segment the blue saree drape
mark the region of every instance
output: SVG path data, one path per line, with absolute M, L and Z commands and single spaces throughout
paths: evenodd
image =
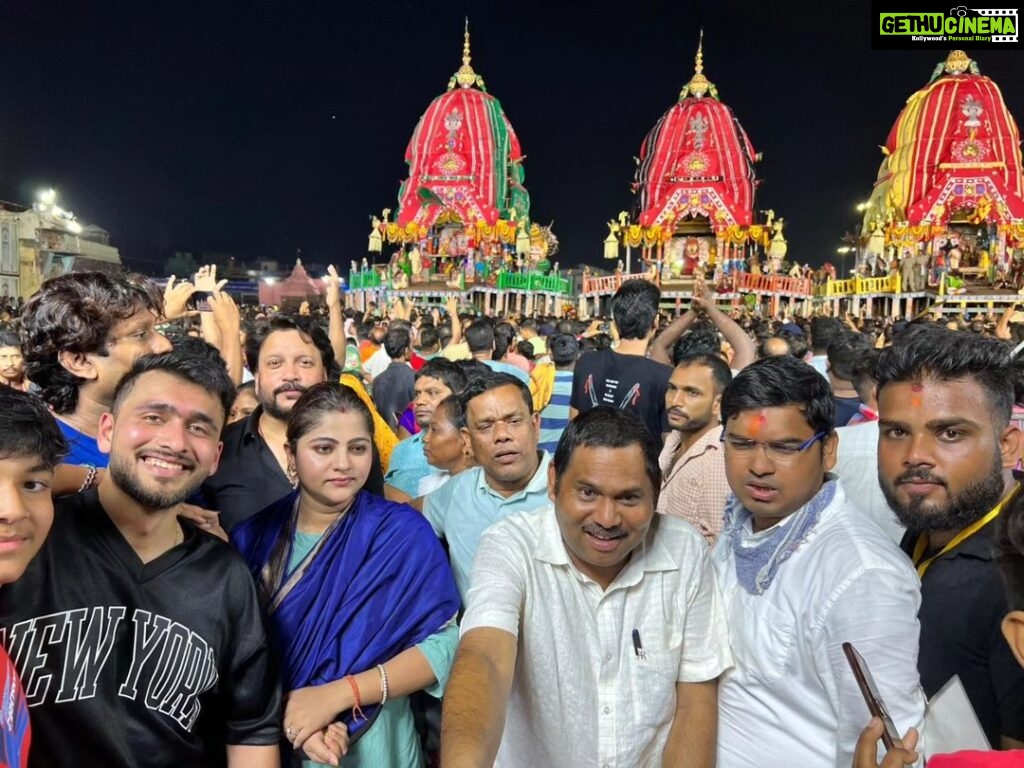
M 285 691 L 332 682 L 381 664 L 440 630 L 458 611 L 460 600 L 443 547 L 423 516 L 407 505 L 390 502 L 362 490 L 347 513 L 325 533 L 324 538 L 290 578 L 281 565 L 290 559 L 299 491 L 295 491 L 243 523 L 232 532 L 232 543 L 239 549 L 262 590 L 270 618 L 271 636 L 277 650 Z M 374 719 L 378 705 L 361 707 L 367 720 L 353 718 L 352 712 L 341 713 L 352 740 Z

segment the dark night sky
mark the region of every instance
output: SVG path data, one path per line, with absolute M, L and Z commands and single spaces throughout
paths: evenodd
M 4 72 L 0 114 L 0 199 L 30 203 L 39 187 L 54 186 L 64 206 L 109 230 L 131 266 L 156 274 L 173 250 L 224 251 L 240 257 L 290 257 L 299 247 L 308 261 L 345 263 L 364 254 L 369 213 L 396 207 L 398 184 L 405 175 L 404 150 L 417 120 L 460 63 L 463 15 L 470 14 L 474 67 L 501 102 L 522 143 L 534 220 L 555 222 L 562 264 L 600 261 L 604 222 L 629 205 L 633 160 L 643 137 L 692 74 L 698 28 L 705 29 L 705 70 L 763 155 L 758 205 L 786 217 L 791 257 L 816 263 L 832 257 L 842 232 L 856 225 L 855 203 L 867 198 L 881 158 L 878 149 L 908 95 L 925 83 L 945 51 L 872 52 L 869 3 L 806 7 L 735 2 L 487 3 L 352 0 L 321 4 L 226 2 L 66 2 L 5 4 L 0 63 Z M 1002 88 L 1012 113 L 1024 117 L 1021 52 L 968 51 Z

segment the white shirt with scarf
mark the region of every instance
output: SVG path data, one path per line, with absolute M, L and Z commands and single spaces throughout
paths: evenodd
M 738 580 L 733 537 L 724 529 L 711 554 L 726 606 L 735 666 L 722 676 L 719 692 L 718 768 L 850 767 L 858 735 L 871 717 L 841 647 L 850 641 L 865 659 L 900 734 L 912 726 L 921 729 L 926 705 L 918 674 L 920 583 L 907 557 L 879 526 L 848 501 L 838 481 L 834 496 L 797 549 L 783 561 L 763 594 L 752 594 Z M 796 520 L 800 510 L 766 531 L 753 533 L 749 513 L 741 512 L 746 518 L 738 530 L 742 546 L 752 546 Z

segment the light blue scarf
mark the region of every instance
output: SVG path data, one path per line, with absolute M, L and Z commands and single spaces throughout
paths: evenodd
M 786 525 L 778 525 L 755 546 L 743 546 L 745 522 L 753 516 L 733 494 L 729 496 L 726 506 L 724 525 L 724 534 L 728 536 L 735 557 L 737 579 L 749 594 L 762 595 L 771 584 L 781 564 L 793 554 L 810 533 L 818 521 L 821 513 L 834 499 L 836 487 L 836 478 L 826 474 L 826 479 L 818 493 L 804 506 L 792 514 Z

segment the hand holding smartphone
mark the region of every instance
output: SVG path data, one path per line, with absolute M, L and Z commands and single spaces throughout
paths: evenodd
M 887 750 L 902 746 L 901 738 L 863 658 L 849 642 L 842 644 L 842 647 L 871 715 L 880 719 L 884 727 L 882 738 L 883 744 Z

